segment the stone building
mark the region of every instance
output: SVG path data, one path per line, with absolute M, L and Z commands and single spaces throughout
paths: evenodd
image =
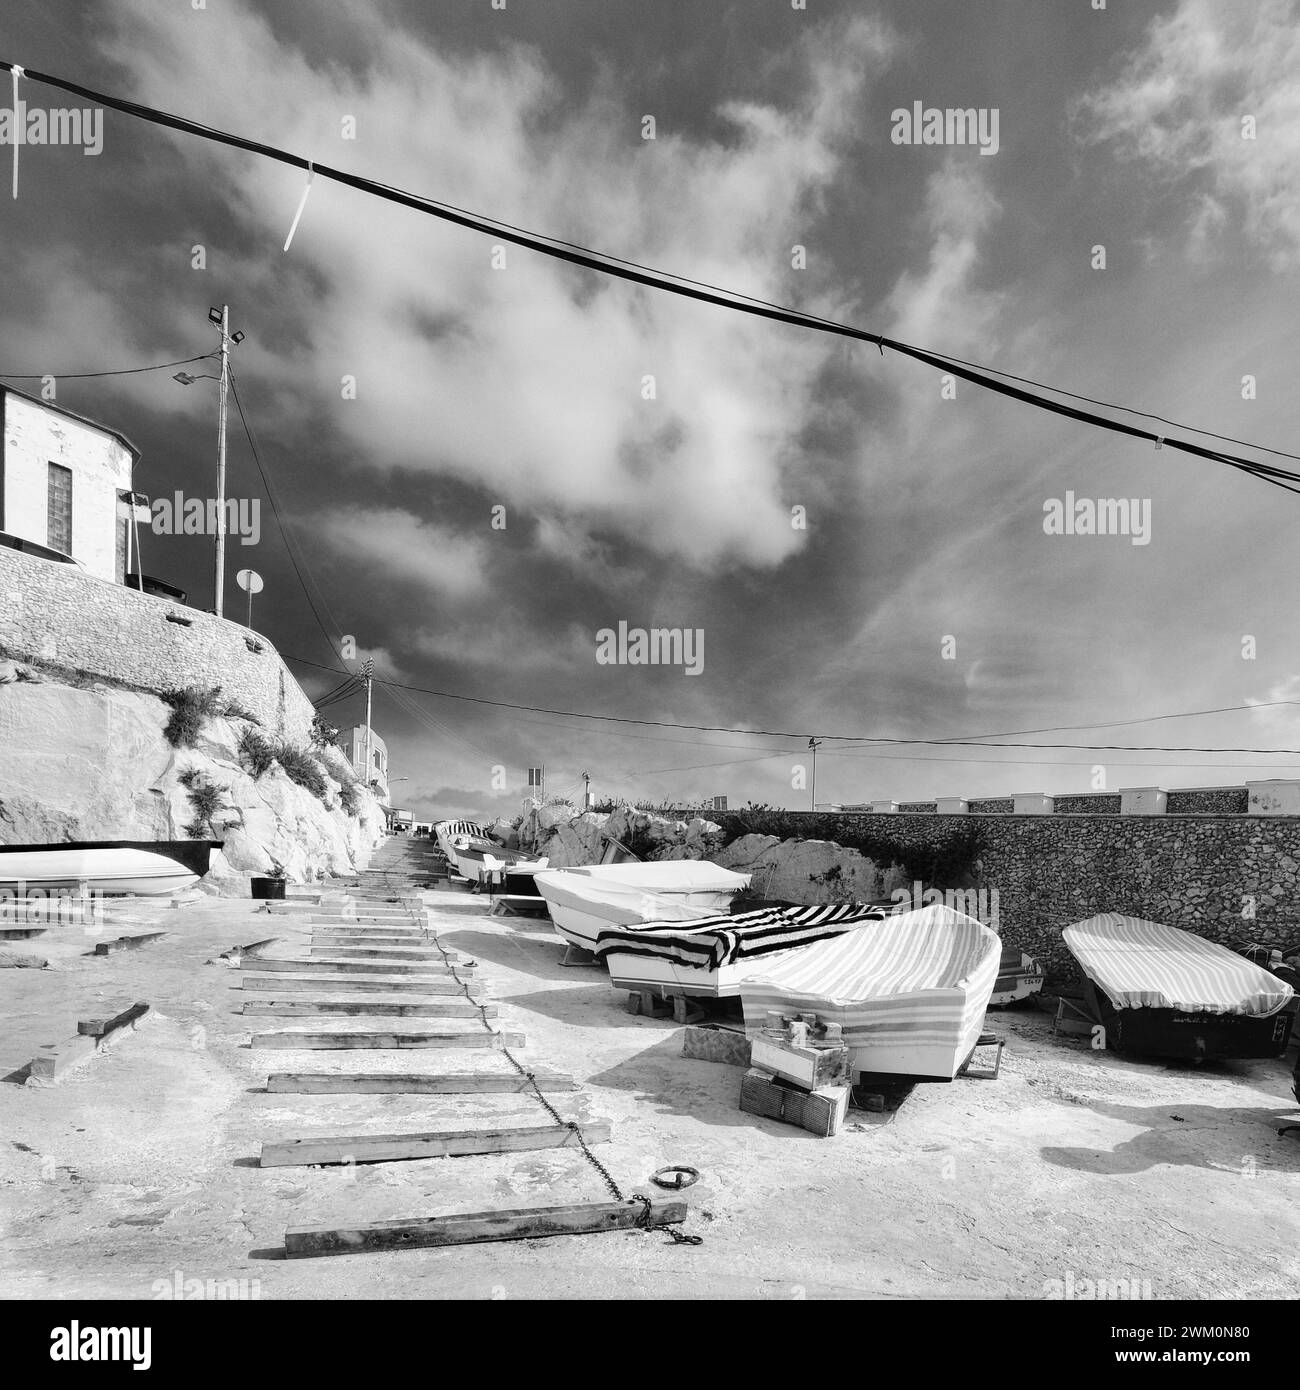
M 97 578 L 123 583 L 132 547 L 129 499 L 139 450 L 121 433 L 15 389 L 0 385 L 0 530 L 7 543 L 51 559 L 65 557 Z

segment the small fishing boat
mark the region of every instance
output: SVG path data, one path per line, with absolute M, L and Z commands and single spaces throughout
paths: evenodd
M 26 896 L 39 893 L 88 891 L 107 894 L 157 896 L 192 887 L 201 877 L 185 864 L 163 854 L 136 848 L 72 848 L 60 846 L 0 853 L 0 891 Z
M 1064 928 L 1063 939 L 1085 974 L 1084 1001 L 1091 1016 L 1103 1028 L 1105 1048 L 1125 1053 L 1196 1060 L 1277 1057 L 1285 1052 L 1300 1001 L 1290 984 L 1231 950 L 1182 929 L 1116 913 L 1103 913 Z
M 989 1002 L 991 1006 L 1004 1006 L 1024 1000 L 1041 991 L 1045 978 L 1045 971 L 1032 957 L 1013 947 L 1005 947 L 1002 952 L 997 979 Z
M 487 841 L 487 832 L 479 823 L 463 820 L 446 820 L 435 823 L 432 828 L 434 837 L 439 847 L 454 867 L 453 844 L 457 838 Z
M 557 932 L 567 942 L 593 952 L 599 932 L 612 926 L 639 925 L 648 922 L 689 921 L 726 911 L 734 894 L 749 886 L 749 875 L 739 874 L 702 860 L 674 860 L 595 865 L 539 871 L 533 877 L 545 900 Z
M 939 904 L 886 917 L 868 930 L 852 931 L 774 960 L 739 983 L 747 1035 L 754 1039 L 763 1031 L 769 1012 L 816 1015 L 821 1023 L 838 1023 L 850 1052 L 850 1067 L 855 1079 L 885 1077 L 900 1081 L 951 1081 L 965 1065 L 980 1038 L 984 1016 L 1000 967 L 1002 944 L 995 933 L 975 919 Z
M 671 921 L 609 928 L 598 933 L 594 952 L 607 965 L 614 988 L 718 999 L 737 996 L 743 978 L 765 967 L 776 955 L 784 955 L 885 919 L 891 909 L 879 905 L 848 903 L 773 907 L 732 915 L 720 914 L 688 922 Z

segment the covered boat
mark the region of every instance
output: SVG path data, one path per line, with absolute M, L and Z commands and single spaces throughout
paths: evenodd
M 556 931 L 568 942 L 592 952 L 600 931 L 611 926 L 639 925 L 648 922 L 689 921 L 727 911 L 732 896 L 749 885 L 749 876 L 724 869 L 706 861 L 673 860 L 548 869 L 534 874 L 535 883 L 547 903 Z
M 192 887 L 201 877 L 185 864 L 160 853 L 133 848 L 109 847 L 73 848 L 59 846 L 0 854 L 0 891 L 25 895 L 36 893 L 87 891 L 123 895 L 161 895 Z
M 850 1051 L 850 1067 L 855 1079 L 867 1076 L 923 1081 L 950 1081 L 968 1060 L 980 1036 L 985 1012 L 1000 968 L 1001 942 L 995 933 L 975 919 L 940 904 L 887 917 L 869 930 L 853 931 L 780 958 L 740 982 L 746 1032 L 753 1039 L 764 1029 L 768 1013 L 815 1014 L 821 1022 L 838 1023 Z
M 890 911 L 884 906 L 850 903 L 767 908 L 733 915 L 720 914 L 688 922 L 671 921 L 610 928 L 597 933 L 595 953 L 607 965 L 614 987 L 629 990 L 654 990 L 670 994 L 714 998 L 736 997 L 742 979 L 767 965 L 771 959 L 882 920 Z
M 1292 986 L 1231 950 L 1181 929 L 1115 913 L 1103 913 L 1064 928 L 1063 939 L 1085 974 L 1085 1001 L 1095 1021 L 1103 1026 L 1107 1049 L 1146 1055 L 1195 1059 L 1276 1057 L 1283 1054 L 1290 1036 L 1298 1001 Z

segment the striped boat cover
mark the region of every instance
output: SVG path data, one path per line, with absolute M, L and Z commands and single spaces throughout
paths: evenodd
M 736 915 L 716 914 L 685 924 L 678 922 L 660 922 L 603 930 L 597 935 L 594 950 L 599 958 L 610 952 L 665 959 L 677 965 L 709 971 L 742 959 L 789 950 L 836 936 L 868 922 L 881 921 L 889 912 L 885 907 L 850 903 L 761 909 Z
M 940 903 L 917 910 L 886 917 L 872 930 L 850 932 L 777 961 L 740 985 L 747 1034 L 752 1037 L 763 1029 L 769 1009 L 787 1013 L 811 1012 L 842 1025 L 848 1046 L 878 1049 L 905 1044 L 927 1044 L 951 1048 L 955 1068 L 974 1046 L 999 969 L 1002 944 L 994 932 L 976 920 Z
M 1063 929 L 1064 941 L 1087 975 L 1101 988 L 1116 1009 L 1155 1008 L 1189 1012 L 1267 1016 L 1283 1008 L 1294 993 L 1290 985 L 1227 948 L 1181 929 L 1115 913 L 1103 913 Z

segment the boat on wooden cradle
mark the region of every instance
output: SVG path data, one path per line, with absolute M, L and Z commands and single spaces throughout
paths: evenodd
M 856 1081 L 876 1077 L 914 1081 L 951 1081 L 968 1061 L 981 1035 L 983 1019 L 999 972 L 1002 948 L 998 935 L 975 919 L 946 906 L 938 904 L 886 917 L 870 929 L 853 931 L 774 960 L 739 983 L 746 1031 L 751 1040 L 761 1034 L 770 1014 L 815 1014 L 822 1023 L 837 1023 L 850 1050 L 850 1067 Z

